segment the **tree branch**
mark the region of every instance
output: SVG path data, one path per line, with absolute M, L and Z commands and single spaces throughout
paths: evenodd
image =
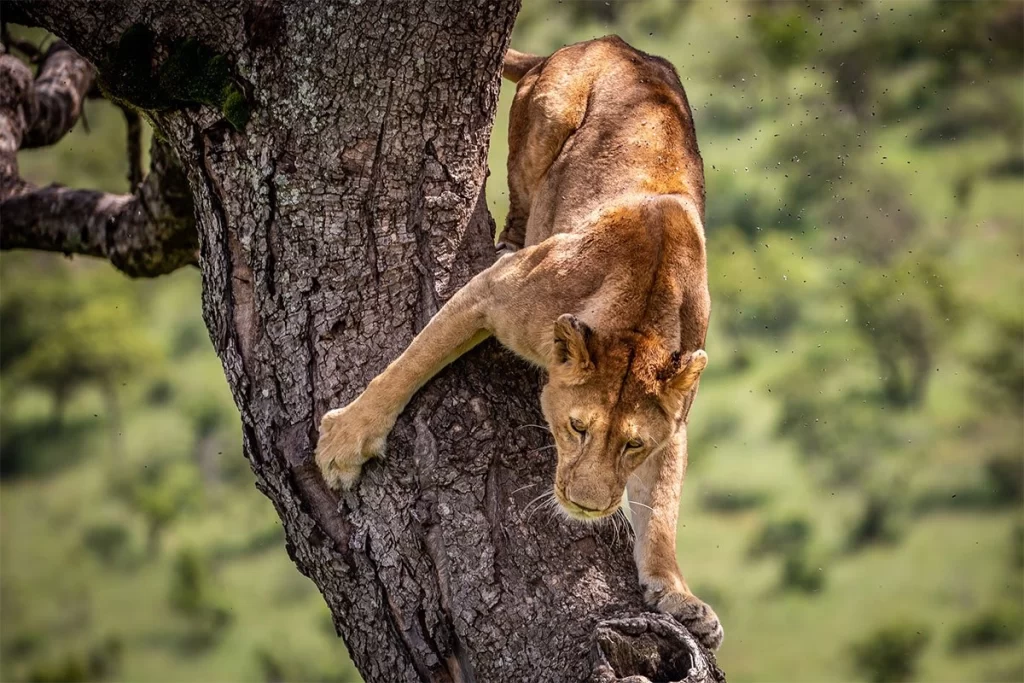
M 8 24 L 5 16 L 4 19 L 0 19 L 0 43 L 8 49 L 13 49 L 22 53 L 23 57 L 31 63 L 38 63 L 42 58 L 41 46 L 35 45 L 27 41 L 21 40 L 16 38 L 10 34 Z
M 197 264 L 198 237 L 195 227 L 192 200 L 184 175 L 166 146 L 154 140 L 151 153 L 153 160 L 149 174 L 133 195 L 121 195 L 51 186 L 22 193 L 1 202 L 0 249 L 31 249 L 108 258 L 116 268 L 133 277 L 151 277 L 171 272 L 183 266 Z
M 24 63 L 7 54 L 0 54 L 0 215 L 0 250 L 23 248 L 107 258 L 118 268 L 132 277 L 161 275 L 197 261 L 198 239 L 190 189 L 173 153 L 166 145 L 154 140 L 150 173 L 140 185 L 137 162 L 131 162 L 134 194 L 122 195 L 52 186 L 38 189 L 18 176 L 17 149 L 54 144 L 73 127 L 82 112 L 82 104 L 94 81 L 94 72 L 90 64 L 62 41 L 55 41 L 46 53 L 35 80 Z M 136 128 L 133 132 L 129 115 L 129 140 L 138 143 L 138 117 L 135 113 Z M 137 159 L 137 149 L 130 152 Z
M 93 83 L 94 71 L 91 65 L 60 39 L 52 43 L 44 57 L 34 84 L 24 104 L 32 114 L 20 147 L 24 149 L 51 145 L 60 140 L 76 123 L 82 111 L 82 104 Z
M 0 54 L 0 200 L 24 190 L 26 185 L 18 175 L 17 152 L 21 145 L 24 134 L 31 123 L 25 103 L 32 98 L 33 81 L 31 72 L 27 66 L 16 58 L 4 52 Z

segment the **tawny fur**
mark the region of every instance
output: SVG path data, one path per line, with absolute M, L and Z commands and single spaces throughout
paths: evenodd
M 649 603 L 680 618 L 707 647 L 719 647 L 723 632 L 714 612 L 690 592 L 677 565 L 675 545 L 679 496 L 686 467 L 686 418 L 708 357 L 703 350 L 710 311 L 704 243 L 704 175 L 689 107 L 677 74 L 668 62 L 639 52 L 614 36 L 565 47 L 546 59 L 509 50 L 503 75 L 519 84 L 510 115 L 508 173 L 511 209 L 500 239 L 507 254 L 457 292 L 406 349 L 352 404 L 323 416 L 316 459 L 330 486 L 352 487 L 365 460 L 379 454 L 396 419 L 416 391 L 447 364 L 490 336 L 549 373 L 540 404 L 555 440 L 558 458 L 553 493 L 569 514 L 589 521 L 614 513 L 627 489 L 636 534 L 635 561 Z

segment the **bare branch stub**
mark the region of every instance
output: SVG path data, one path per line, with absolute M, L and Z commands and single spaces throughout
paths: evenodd
M 725 683 L 725 675 L 717 666 L 714 654 L 702 647 L 691 634 L 667 614 L 644 613 L 635 616 L 610 619 L 597 624 L 591 656 L 594 665 L 591 679 L 592 683 L 651 683 L 657 681 L 676 683 Z

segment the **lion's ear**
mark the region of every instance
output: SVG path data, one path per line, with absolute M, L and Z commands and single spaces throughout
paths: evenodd
M 571 314 L 563 314 L 555 321 L 552 365 L 569 365 L 573 370 L 580 371 L 589 370 L 593 365 L 588 344 L 593 332 L 587 325 Z
M 678 356 L 674 358 L 671 373 L 665 381 L 664 391 L 668 399 L 681 405 L 686 396 L 696 384 L 701 374 L 708 364 L 708 357 L 705 351 L 701 349 L 693 352 L 685 358 Z

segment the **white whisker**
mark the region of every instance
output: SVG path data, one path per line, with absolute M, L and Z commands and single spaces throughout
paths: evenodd
M 529 424 L 525 424 L 519 426 L 515 428 L 517 430 L 530 427 L 541 429 L 549 433 L 550 433 L 550 428 L 545 425 Z
M 545 491 L 533 499 L 524 506 L 523 511 L 524 513 L 528 513 L 532 506 L 542 500 L 549 493 Z
M 529 522 L 535 514 L 539 511 L 551 508 L 553 506 L 557 506 L 558 502 L 552 490 L 548 489 L 532 501 L 525 521 Z
M 635 542 L 635 533 L 629 520 L 625 517 L 624 510 L 622 515 L 616 515 L 619 523 L 623 528 L 626 538 L 631 542 Z
M 532 484 L 528 484 L 518 488 L 511 492 L 512 497 L 513 496 L 523 490 L 534 487 L 538 485 L 538 483 L 534 483 Z
M 548 491 L 542 495 L 546 498 L 541 503 L 532 510 L 527 518 L 528 522 L 536 512 L 543 510 L 549 510 L 553 507 L 558 507 L 558 501 L 554 496 L 553 491 Z
M 652 507 L 636 501 L 631 501 L 629 501 L 629 506 L 636 505 L 637 505 L 647 509 L 651 511 L 652 512 L 654 512 L 654 509 Z

